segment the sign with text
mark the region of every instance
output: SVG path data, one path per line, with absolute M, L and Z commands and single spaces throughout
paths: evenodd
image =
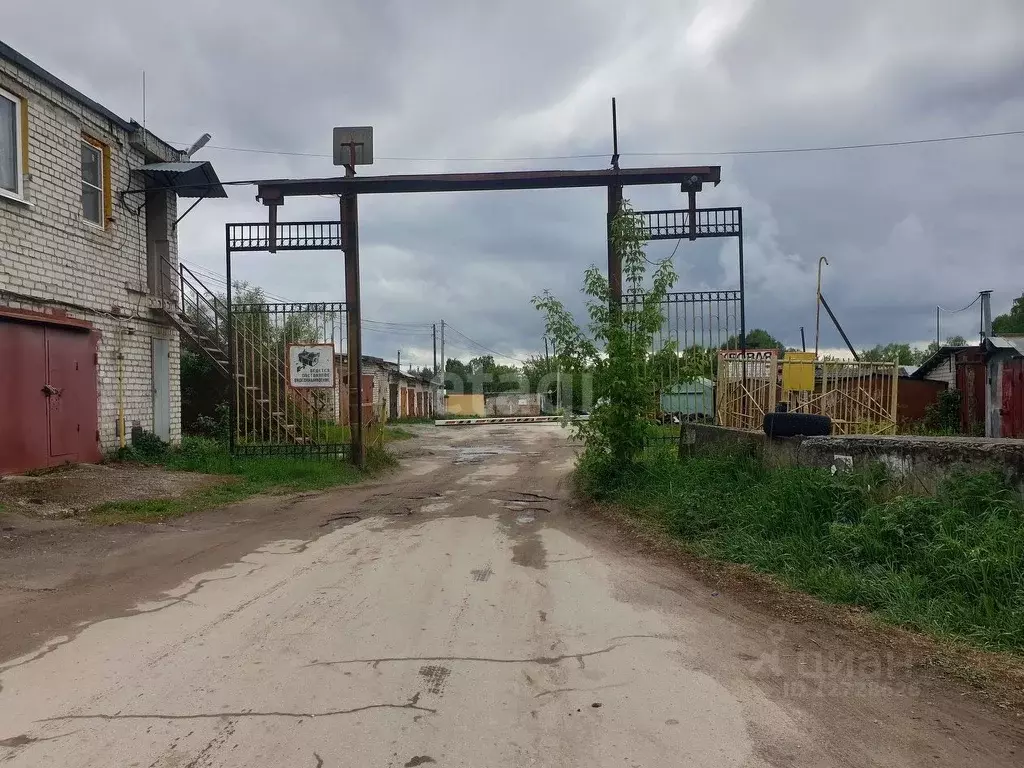
M 287 348 L 288 374 L 288 384 L 293 387 L 300 388 L 334 388 L 334 344 L 326 344 L 289 344 Z
M 719 358 L 719 370 L 723 370 L 724 366 L 730 380 L 740 379 L 743 375 L 743 369 L 745 361 L 746 378 L 767 379 L 776 379 L 779 350 L 774 349 L 748 349 L 744 351 L 738 350 L 720 350 L 718 354 Z

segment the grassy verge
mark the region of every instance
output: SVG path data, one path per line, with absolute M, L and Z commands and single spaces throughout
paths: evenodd
M 617 503 L 683 541 L 696 554 L 749 565 L 780 577 L 785 583 L 831 602 L 866 606 L 884 620 L 939 636 L 964 640 L 983 648 L 1024 653 L 1024 502 L 997 474 L 955 477 L 934 497 L 907 494 L 886 479 L 883 472 L 832 476 L 829 471 L 804 468 L 766 468 L 753 457 L 730 455 L 693 457 L 680 462 L 667 451 L 652 451 L 638 470 L 610 481 L 611 474 L 584 460 L 578 478 L 583 491 L 596 498 Z
M 351 439 L 350 427 L 342 425 L 329 424 L 324 426 L 324 430 L 323 437 L 325 442 L 348 443 Z M 385 442 L 390 442 L 403 440 L 414 438 L 415 434 L 398 426 L 385 426 L 383 430 Z
M 152 461 L 170 469 L 225 476 L 224 482 L 173 499 L 150 499 L 109 502 L 90 510 L 90 519 L 97 524 L 118 524 L 128 522 L 155 522 L 242 500 L 261 493 L 283 493 L 324 489 L 357 482 L 367 476 L 344 461 L 267 456 L 263 457 L 232 457 L 222 443 L 204 438 L 185 437 L 180 448 L 170 450 Z M 388 454 L 375 452 L 368 458 L 369 474 L 393 463 Z

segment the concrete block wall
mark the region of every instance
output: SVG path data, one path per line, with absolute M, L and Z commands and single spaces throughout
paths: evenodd
M 891 436 L 837 436 L 778 438 L 768 439 L 765 433 L 694 423 L 686 428 L 693 453 L 712 452 L 726 446 L 756 453 L 769 465 L 819 467 L 839 472 L 865 468 L 873 464 L 883 464 L 892 476 L 904 481 L 911 490 L 934 493 L 944 480 L 957 470 L 972 473 L 997 471 L 1024 494 L 1024 440 L 955 437 Z
M 129 145 L 129 133 L 122 125 L 82 105 L 68 95 L 5 60 L 0 60 L 0 88 L 26 100 L 28 107 L 28 164 L 24 170 L 23 201 L 0 197 L 0 304 L 38 311 L 58 310 L 91 323 L 99 334 L 99 428 L 102 451 L 109 452 L 118 448 L 116 429 L 118 408 L 117 355 L 119 347 L 124 356 L 126 421 L 128 432 L 135 421 L 147 430 L 153 429 L 153 393 L 151 341 L 153 337 L 170 339 L 171 441 L 180 440 L 180 345 L 177 332 L 162 318 L 163 299 L 149 293 L 144 195 L 132 194 L 122 201 L 120 192 L 141 186 L 141 180 L 130 173 L 148 160 Z M 109 147 L 112 215 L 102 228 L 83 219 L 81 196 L 81 142 L 84 134 Z M 169 259 L 177 265 L 176 242 L 172 237 Z M 169 224 L 176 218 L 173 196 L 167 212 Z

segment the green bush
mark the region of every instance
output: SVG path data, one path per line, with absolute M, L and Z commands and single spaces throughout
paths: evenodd
M 968 639 L 983 646 L 1024 652 L 1024 502 L 998 473 L 950 478 L 934 497 L 903 494 L 880 467 L 867 473 L 833 475 L 824 469 L 764 467 L 756 458 L 739 455 L 699 456 L 680 461 L 666 451 L 648 453 L 641 468 L 612 482 L 585 461 L 579 466 L 579 487 L 586 493 L 644 511 L 672 535 L 687 541 L 696 552 L 754 566 L 827 600 L 868 606 L 888 620 L 937 634 Z
M 119 457 L 123 460 L 137 460 L 147 462 L 159 461 L 167 452 L 169 446 L 154 433 L 143 430 L 133 435 L 131 444 L 119 452 Z
M 952 435 L 961 433 L 961 421 L 960 417 L 961 403 L 961 393 L 957 390 L 947 390 L 940 393 L 936 403 L 929 405 L 925 410 L 924 425 L 929 432 Z

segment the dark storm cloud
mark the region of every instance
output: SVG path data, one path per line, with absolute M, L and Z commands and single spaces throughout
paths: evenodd
M 147 123 L 159 136 L 185 143 L 210 130 L 216 145 L 327 153 L 333 124 L 374 124 L 378 173 L 541 167 L 602 167 L 606 159 L 478 163 L 465 158 L 608 153 L 608 97 L 619 96 L 622 152 L 679 152 L 856 143 L 1009 130 L 1024 128 L 1024 7 L 1014 0 L 812 3 L 791 0 L 617 3 L 579 0 L 555 3 L 385 2 L 178 2 L 140 10 L 136 2 L 99 3 L 39 2 L 5 10 L 4 40 L 121 114 L 141 119 L 141 71 L 148 73 Z M 818 256 L 826 255 L 825 292 L 858 347 L 891 340 L 925 341 L 934 334 L 934 306 L 962 306 L 981 289 L 993 288 L 998 312 L 1023 288 L 1014 224 L 1024 199 L 1024 138 L 1012 138 L 843 152 L 722 157 L 624 157 L 623 164 L 721 163 L 724 183 L 702 195 L 706 205 L 744 205 L 749 326 L 763 326 L 795 345 L 799 326 L 812 326 L 814 277 Z M 604 263 L 602 192 L 374 197 L 361 204 L 365 315 L 394 323 L 447 322 L 485 346 L 517 356 L 540 349 L 541 323 L 528 298 L 546 286 L 580 309 L 579 277 L 589 263 Z M 237 274 L 287 298 L 336 298 L 344 291 L 339 254 L 246 258 Z M 230 200 L 205 202 L 181 224 L 181 257 L 221 273 L 223 222 L 264 217 L 251 188 L 232 188 Z M 223 180 L 335 174 L 329 159 L 207 150 Z M 683 243 L 676 254 L 681 289 L 734 288 L 737 277 L 734 243 Z M 378 326 L 367 330 L 367 350 L 424 363 L 432 356 L 429 330 Z M 288 200 L 288 218 L 333 217 L 335 200 Z M 636 206 L 667 207 L 682 203 L 677 190 L 630 189 Z M 972 334 L 978 325 L 974 312 L 944 318 L 944 332 Z M 651 245 L 651 258 L 668 256 L 674 243 Z M 458 353 L 467 356 L 474 345 L 460 338 Z M 66 33 L 55 33 L 52 18 L 63 18 Z M 831 331 L 822 334 L 827 347 L 840 344 Z M 383 158 L 452 158 L 449 162 Z

